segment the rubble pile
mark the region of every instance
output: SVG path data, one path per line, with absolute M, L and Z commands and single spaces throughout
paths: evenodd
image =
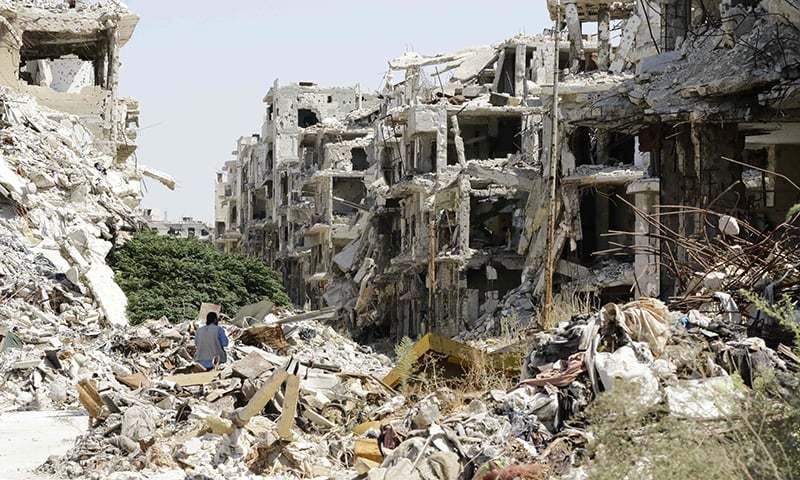
M 67 358 L 63 353 L 73 344 L 86 343 L 105 335 L 106 329 L 127 324 L 125 295 L 114 282 L 113 273 L 104 260 L 112 245 L 136 226 L 133 208 L 140 201 L 139 175 L 131 163 L 119 163 L 95 147 L 95 139 L 82 125 L 77 117 L 43 109 L 31 98 L 6 89 L 0 89 L 0 201 L 0 242 L 3 260 L 0 264 L 0 315 L 3 319 L 4 355 L 0 360 L 2 372 L 15 371 L 25 377 L 35 372 L 46 350 L 50 364 L 77 374 L 89 357 Z M 42 407 L 50 403 L 47 388 L 42 388 L 42 375 L 34 374 L 18 389 L 11 387 L 0 392 L 0 402 L 5 410 L 10 406 L 25 407 L 32 402 Z M 56 397 L 63 400 L 63 388 L 57 388 Z M 8 352 L 11 345 L 24 344 L 22 348 Z
M 598 396 L 627 384 L 637 388 L 637 406 L 660 407 L 675 418 L 718 421 L 736 413 L 736 399 L 746 394 L 737 384 L 753 387 L 756 378 L 770 371 L 784 386 L 795 384 L 800 360 L 786 344 L 771 348 L 762 338 L 749 336 L 746 315 L 731 311 L 725 292 L 716 292 L 717 304 L 683 312 L 670 309 L 658 300 L 645 298 L 625 304 L 608 304 L 595 313 L 579 315 L 548 330 L 528 334 L 521 378 L 513 387 L 474 391 L 466 377 L 427 382 L 402 394 L 391 386 L 390 359 L 344 338 L 315 320 L 297 320 L 283 313 L 266 324 L 225 327 L 233 341 L 228 363 L 207 372 L 192 363 L 193 320 L 174 325 L 163 319 L 128 328 L 76 355 L 92 356 L 93 372 L 77 387 L 80 394 L 101 399 L 93 415 L 94 426 L 64 458 L 52 459 L 42 470 L 66 478 L 160 479 L 209 478 L 351 478 L 387 479 L 405 477 L 430 480 L 512 478 L 501 476 L 531 474 L 530 478 L 585 478 L 593 464 L 587 452 L 594 439 L 583 412 Z M 35 368 L 59 376 L 48 363 Z M 92 413 L 91 401 L 80 401 Z
M 66 398 L 58 406 L 67 407 L 79 400 L 89 411 L 95 428 L 79 440 L 65 458 L 54 460 L 42 469 L 63 478 L 103 478 L 114 472 L 141 472 L 128 474 L 116 473 L 114 478 L 183 478 L 187 475 L 205 475 L 209 478 L 258 478 L 256 474 L 284 470 L 288 478 L 343 477 L 353 456 L 350 429 L 362 422 L 384 418 L 405 402 L 401 395 L 378 380 L 388 372 L 389 359 L 336 334 L 333 330 L 314 321 L 302 321 L 285 326 L 274 342 L 253 346 L 238 341 L 247 330 L 230 325 L 229 334 L 236 344 L 231 350 L 228 363 L 209 373 L 195 367 L 193 356 L 194 320 L 174 325 L 164 318 L 120 330 L 85 347 L 68 351 L 70 357 L 86 359 L 74 376 L 67 365 L 60 371 L 45 363 L 32 367 L 70 384 L 79 379 L 77 391 L 82 398 Z M 291 387 L 252 408 L 275 375 L 293 370 L 291 377 L 299 380 L 291 408 Z M 233 417 L 250 408 L 250 415 L 234 433 L 224 431 L 225 414 Z M 284 431 L 280 418 L 288 419 L 293 429 Z M 97 406 L 83 396 L 100 398 Z M 282 409 L 297 413 L 280 417 Z M 168 471 L 187 471 L 178 477 Z

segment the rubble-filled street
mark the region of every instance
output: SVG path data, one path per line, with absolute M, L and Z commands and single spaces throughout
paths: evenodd
M 539 9 L 553 28 L 447 53 L 407 52 L 389 59 L 379 89 L 262 79 L 263 122 L 236 140 L 231 158 L 221 160 L 205 201 L 214 205 L 211 221 L 185 216 L 179 221 L 144 205 L 146 179 L 174 191 L 187 172 L 145 166 L 136 142 L 141 130 L 139 101 L 120 95 L 121 62 L 141 18 L 119 0 L 0 0 L 0 479 L 189 480 L 258 479 L 476 480 L 551 479 L 800 479 L 800 3 L 796 0 L 546 0 Z

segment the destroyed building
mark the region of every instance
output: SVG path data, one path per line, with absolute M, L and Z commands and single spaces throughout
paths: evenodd
M 650 1 L 548 0 L 549 13 L 565 27 L 563 37 L 518 35 L 496 45 L 429 57 L 410 52 L 391 61 L 384 88 L 366 108 L 349 102 L 336 113 L 353 121 L 349 135 L 330 129 L 340 143 L 322 147 L 324 115 L 293 105 L 284 126 L 269 122 L 280 111 L 275 88 L 267 97 L 268 117 L 261 135 L 240 140 L 236 160 L 225 164 L 228 210 L 217 214 L 228 230 L 216 236 L 230 250 L 259 255 L 282 270 L 294 303 L 307 307 L 340 307 L 350 327 L 378 326 L 371 334 L 414 337 L 430 331 L 451 335 L 496 331 L 502 318 L 527 323 L 540 305 L 547 278 L 548 218 L 554 214 L 554 289 L 568 295 L 583 293 L 598 303 L 642 296 L 667 297 L 682 291 L 672 274 L 660 266 L 664 255 L 687 255 L 661 248 L 645 216 L 664 213 L 669 226 L 684 236 L 716 235 L 718 229 L 703 225 L 699 213 L 703 208 L 751 220 L 767 229 L 780 223 L 798 198 L 789 181 L 800 182 L 800 170 L 791 162 L 800 142 L 797 128 L 798 10 L 780 1 Z M 555 210 L 550 213 L 551 163 L 556 162 Z M 558 108 L 553 108 L 555 71 L 558 78 Z M 329 160 L 334 151 L 346 154 L 344 163 Z M 280 128 L 286 129 L 293 143 L 280 140 Z M 258 179 L 261 163 L 271 175 Z M 302 180 L 288 173 L 295 164 Z M 292 97 L 305 87 L 292 86 Z M 560 120 L 554 129 L 553 110 Z
M 280 86 L 277 80 L 264 98 L 266 110 L 260 134 L 239 138 L 233 157 L 217 176 L 215 206 L 215 243 L 225 251 L 237 251 L 262 258 L 282 274 L 287 292 L 296 305 L 322 306 L 322 298 L 333 256 L 347 244 L 359 236 L 361 227 L 360 212 L 369 210 L 366 203 L 368 155 L 372 134 L 371 125 L 379 107 L 376 96 L 360 92 L 359 88 L 323 88 L 309 82 Z
M 183 217 L 179 220 L 170 220 L 166 214 L 157 209 L 145 208 L 147 209 L 140 209 L 140 214 L 144 222 L 148 228 L 155 231 L 160 235 L 171 236 L 181 238 L 194 238 L 203 241 L 211 241 L 213 235 L 210 227 L 204 222 L 191 217 Z
M 800 10 L 786 0 L 548 0 L 549 11 L 565 34 L 519 35 L 491 46 L 432 56 L 409 53 L 393 60 L 381 91 L 276 83 L 265 98 L 266 116 L 261 133 L 240 138 L 216 179 L 214 241 L 224 251 L 259 257 L 279 269 L 295 304 L 317 311 L 292 313 L 266 300 L 243 308 L 223 325 L 229 336 L 228 362 L 197 373 L 192 340 L 203 318 L 157 318 L 128 326 L 125 299 L 104 256 L 143 223 L 138 210 L 143 175 L 175 187 L 171 177 L 136 163 L 129 103 L 88 80 L 86 64 L 73 88 L 52 80 L 66 50 L 20 55 L 18 72 L 0 87 L 0 407 L 14 434 L 49 436 L 50 430 L 71 430 L 69 451 L 24 474 L 114 480 L 312 478 L 387 479 L 593 478 L 603 456 L 633 447 L 613 478 L 671 478 L 707 461 L 728 466 L 718 478 L 791 478 L 797 469 L 797 375 L 800 369 L 795 326 L 800 279 L 799 212 L 788 214 L 800 201 L 797 122 L 800 73 Z M 0 34 L 6 48 L 29 31 L 47 31 L 34 39 L 70 45 L 76 32 L 94 39 L 132 13 L 114 1 L 0 0 Z M 586 308 L 551 326 L 489 338 L 508 322 L 527 323 L 543 302 L 553 259 L 555 291 L 579 293 L 608 304 L 599 309 Z M 420 336 L 416 342 L 399 341 L 393 369 L 389 357 L 334 331 L 334 326 L 360 337 Z M 611 442 L 603 442 L 602 419 L 588 407 L 606 402 Z M 76 57 L 99 71 L 109 65 L 81 49 Z M 87 110 L 87 99 L 102 93 L 109 101 Z M 447 337 L 481 336 L 469 345 Z M 220 311 L 220 305 L 202 304 L 201 311 Z M 714 444 L 727 437 L 725 456 Z
M 80 117 L 82 123 L 97 140 L 97 147 L 116 157 L 121 163 L 134 152 L 139 116 L 138 101 L 117 96 L 121 50 L 130 39 L 139 20 L 137 16 L 121 4 L 106 2 L 93 3 L 79 2 L 72 9 L 67 3 L 42 1 L 14 2 L 5 1 L 0 4 L 0 83 L 22 93 L 30 95 L 42 106 Z

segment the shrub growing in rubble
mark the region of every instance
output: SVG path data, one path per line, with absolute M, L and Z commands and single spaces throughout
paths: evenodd
M 289 305 L 289 300 L 276 273 L 258 260 L 220 253 L 210 245 L 193 239 L 183 239 L 158 235 L 152 232 L 146 231 L 139 233 L 130 241 L 113 251 L 109 257 L 109 262 L 116 274 L 116 280 L 129 298 L 128 313 L 130 321 L 135 324 L 147 319 L 165 316 L 173 321 L 195 318 L 202 302 L 222 304 L 223 312 L 232 315 L 242 306 L 260 301 L 266 298 L 278 305 Z

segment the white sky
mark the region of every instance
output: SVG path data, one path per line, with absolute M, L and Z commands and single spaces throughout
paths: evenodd
M 378 89 L 389 59 L 411 49 L 425 55 L 452 51 L 471 46 L 495 43 L 521 32 L 535 35 L 551 25 L 544 0 L 509 0 L 499 3 L 465 0 L 379 2 L 363 0 L 303 0 L 287 1 L 257 0 L 128 0 L 126 4 L 142 18 L 131 40 L 122 51 L 121 94 L 138 99 L 141 104 L 141 128 L 137 156 L 140 163 L 171 173 L 180 184 L 174 193 L 149 180 L 143 206 L 165 210 L 171 220 L 190 215 L 213 223 L 214 173 L 230 158 L 237 137 L 260 132 L 263 108 L 262 99 L 276 77 L 282 84 L 309 80 L 328 87 L 361 84 L 364 90 Z

